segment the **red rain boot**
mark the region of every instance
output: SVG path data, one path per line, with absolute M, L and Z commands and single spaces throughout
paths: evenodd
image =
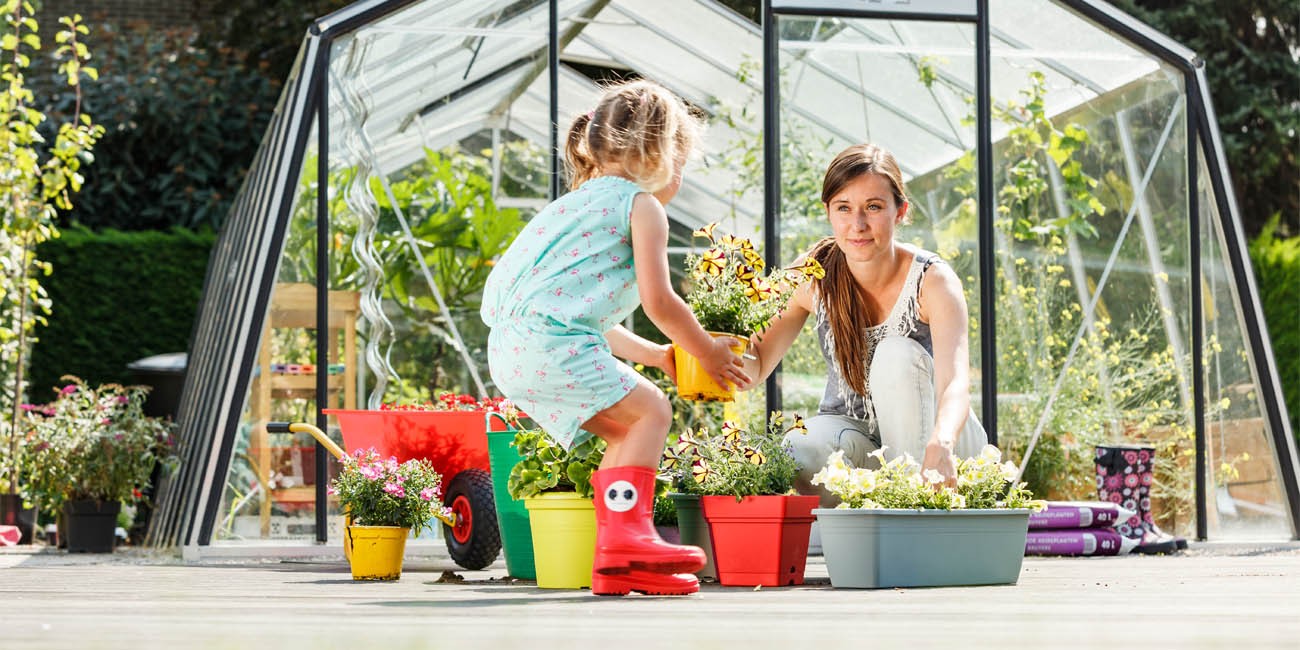
M 595 471 L 592 475 L 597 523 L 597 536 L 594 560 L 594 575 L 623 575 L 635 570 L 664 574 L 689 573 L 701 569 L 705 563 L 705 555 L 699 547 L 668 544 L 660 538 L 652 523 L 655 481 L 654 471 L 647 467 L 624 466 Z
M 686 595 L 698 592 L 699 588 L 698 578 L 691 574 L 680 574 L 670 575 L 641 571 L 631 571 L 620 575 L 605 575 L 593 573 L 591 590 L 594 595 L 626 595 L 633 591 L 649 595 Z

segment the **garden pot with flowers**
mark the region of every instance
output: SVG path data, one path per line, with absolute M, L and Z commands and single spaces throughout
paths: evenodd
M 1023 484 L 1012 484 L 1017 472 L 1013 463 L 1002 463 L 999 449 L 989 445 L 975 458 L 958 460 L 957 488 L 942 486 L 942 477 L 933 470 L 921 471 L 920 464 L 907 454 L 885 462 L 883 449 L 871 454 L 881 466 L 877 470 L 850 467 L 838 451 L 812 480 L 843 500 L 838 508 L 813 510 L 820 525 L 824 556 L 833 587 L 858 588 L 1007 584 L 1016 583 L 1023 559 L 1030 508 L 1039 507 Z
M 773 412 L 766 426 L 754 434 L 734 421 L 726 421 L 715 434 L 703 428 L 681 434 L 677 442 L 667 450 L 661 468 L 678 494 L 698 494 L 703 517 L 707 523 L 709 543 L 717 579 L 722 585 L 749 586 L 781 586 L 802 584 L 813 510 L 818 498 L 790 493 L 798 467 L 783 440 L 784 435 L 802 428 L 802 417 Z M 687 539 L 689 526 L 682 525 L 683 543 L 699 543 L 699 539 Z
M 729 235 L 715 236 L 716 222 L 694 232 L 694 236 L 708 239 L 710 246 L 703 253 L 686 255 L 686 268 L 692 283 L 685 300 L 705 330 L 715 337 L 730 336 L 742 342 L 733 349 L 741 355 L 750 336 L 766 328 L 772 319 L 784 309 L 796 287 L 810 278 L 825 276 L 822 267 L 810 257 L 802 267 L 778 269 L 764 277 L 764 261 L 750 240 Z M 734 388 L 717 386 L 693 356 L 679 348 L 674 348 L 678 390 L 683 399 L 697 401 L 734 401 Z
M 172 424 L 164 419 L 145 416 L 142 409 L 149 387 L 106 384 L 93 389 L 76 377 L 64 376 L 65 383 L 54 400 L 44 405 L 25 407 L 30 485 L 35 498 L 46 508 L 61 515 L 67 548 L 71 552 L 111 552 L 114 546 L 117 517 L 123 503 L 134 504 L 142 500 L 155 466 L 161 463 L 167 472 L 174 468 L 176 460 L 172 453 Z
M 441 505 L 441 478 L 427 459 L 412 459 L 399 463 L 395 457 L 383 458 L 373 447 L 340 457 L 341 472 L 331 482 L 329 492 L 337 497 L 341 508 L 348 513 L 347 541 L 351 549 L 349 558 L 353 580 L 396 580 L 400 578 L 406 540 L 412 529 L 419 531 L 428 525 L 436 515 L 450 516 L 450 512 Z
M 514 499 L 522 499 L 528 511 L 537 584 L 541 588 L 577 589 L 591 586 L 596 540 L 596 523 L 591 476 L 599 467 L 606 446 L 603 440 L 592 436 L 567 451 L 539 429 L 517 432 L 514 445 L 521 458 L 511 471 L 508 481 L 509 495 Z

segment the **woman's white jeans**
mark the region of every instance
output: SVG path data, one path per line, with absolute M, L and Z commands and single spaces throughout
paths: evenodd
M 875 462 L 868 454 L 884 446 L 886 459 L 907 453 L 920 462 L 935 425 L 937 408 L 932 357 L 917 341 L 904 337 L 887 337 L 877 344 L 868 377 L 869 390 L 875 410 L 878 433 L 870 431 L 867 421 L 840 415 L 817 415 L 806 420 L 807 434 L 791 433 L 786 436 L 800 469 L 795 481 L 795 489 L 801 494 L 819 494 L 822 507 L 834 507 L 840 500 L 821 487 L 810 484 L 812 476 L 825 466 L 828 458 L 837 450 L 843 450 L 846 461 L 857 467 L 875 467 Z M 971 410 L 953 451 L 958 458 L 975 457 L 987 442 L 986 432 Z

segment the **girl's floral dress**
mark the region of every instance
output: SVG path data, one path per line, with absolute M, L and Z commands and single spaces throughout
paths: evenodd
M 632 257 L 630 215 L 633 199 L 641 189 L 630 180 L 605 175 L 589 181 L 548 205 L 529 222 L 494 268 L 485 285 L 481 316 L 491 330 L 488 341 L 488 357 L 491 376 L 497 388 L 558 442 L 570 449 L 591 434 L 581 430 L 581 424 L 626 396 L 637 385 L 638 373 L 614 357 L 603 334 L 627 318 L 640 303 Z

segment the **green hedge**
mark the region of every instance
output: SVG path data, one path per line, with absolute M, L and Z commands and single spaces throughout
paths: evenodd
M 216 235 L 183 230 L 127 232 L 108 230 L 98 232 L 78 227 L 64 229 L 62 238 L 43 244 L 38 257 L 53 264 L 53 274 L 41 279 L 53 304 L 47 327 L 39 327 L 30 370 L 29 400 L 44 402 L 62 374 L 75 374 L 92 384 L 131 379 L 125 364 L 155 354 L 186 351 L 201 296 L 206 266 Z
M 1279 219 L 1275 216 L 1265 227 L 1262 233 L 1250 245 L 1250 253 L 1255 270 L 1261 299 L 1293 431 L 1300 442 L 1300 236 L 1280 238 L 1275 235 Z

